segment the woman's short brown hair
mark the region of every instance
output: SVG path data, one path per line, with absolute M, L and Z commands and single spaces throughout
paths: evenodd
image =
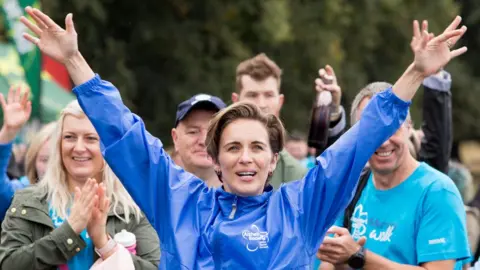
M 249 119 L 258 121 L 263 124 L 267 131 L 269 139 L 269 143 L 272 151 L 274 154 L 278 153 L 283 149 L 285 133 L 282 122 L 274 114 L 264 114 L 255 104 L 247 102 L 239 102 L 233 104 L 217 113 L 211 121 L 208 130 L 206 139 L 207 151 L 214 161 L 218 162 L 219 146 L 222 133 L 227 126 L 236 120 L 241 119 Z

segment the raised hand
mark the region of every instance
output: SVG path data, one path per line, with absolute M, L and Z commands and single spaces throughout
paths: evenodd
M 453 48 L 458 40 L 462 37 L 465 32 L 466 32 L 467 28 L 466 26 L 463 26 L 459 29 L 465 31 L 460 35 L 456 35 L 446 41 L 447 44 L 450 49 Z M 444 31 L 444 33 L 448 31 L 452 31 L 458 28 L 462 20 L 463 19 L 459 16 L 457 16 L 452 22 Z
M 66 29 L 62 28 L 49 17 L 39 10 L 30 7 L 26 7 L 26 12 L 32 17 L 35 22 L 35 24 L 31 22 L 26 18 L 22 16 L 20 20 L 26 26 L 38 37 L 35 37 L 27 33 L 22 34 L 26 39 L 38 46 L 41 51 L 56 60 L 64 64 L 78 52 L 77 34 L 75 30 L 72 18 L 72 14 L 67 14 L 65 21 Z
M 71 210 L 71 212 L 67 220 L 70 225 L 75 233 L 79 234 L 86 228 L 88 223 L 91 218 L 93 210 L 96 206 L 98 202 L 98 197 L 97 193 L 98 185 L 94 179 L 88 179 L 84 185 L 82 189 L 76 187 L 75 192 L 74 201 Z
M 337 79 L 335 73 L 333 69 L 330 65 L 326 65 L 325 68 L 321 68 L 319 71 L 319 77 L 315 81 L 315 87 L 316 91 L 322 94 L 322 92 L 327 91 L 331 93 L 332 101 L 332 107 L 334 108 L 334 112 L 338 111 L 340 107 L 341 95 L 341 89 L 338 84 Z
M 28 120 L 31 114 L 31 103 L 29 100 L 29 92 L 27 91 L 22 92 L 21 87 L 10 87 L 6 101 L 5 98 L 0 92 L 0 102 L 2 109 L 4 117 L 3 125 L 0 134 L 0 143 L 4 143 L 3 144 L 11 142 L 15 137 L 19 131 Z
M 0 102 L 2 109 L 4 117 L 3 125 L 6 128 L 17 131 L 27 122 L 30 117 L 31 113 L 31 103 L 29 100 L 29 91 L 25 91 L 22 93 L 21 87 L 10 87 L 6 101 L 5 98 L 0 92 Z
M 97 195 L 99 199 L 97 206 L 93 210 L 92 215 L 87 225 L 87 229 L 88 233 L 94 244 L 98 248 L 102 248 L 108 242 L 108 238 L 106 229 L 106 225 L 109 211 L 110 207 L 110 201 L 107 195 L 105 184 L 101 183 L 97 191 Z
M 413 26 L 413 36 L 410 45 L 411 49 L 414 54 L 415 52 L 416 47 L 420 45 L 422 41 L 422 34 L 420 34 L 424 31 L 428 33 L 428 41 L 430 41 L 434 36 L 434 34 L 428 32 L 428 21 L 424 20 L 422 23 L 422 30 L 420 30 L 420 26 L 418 21 L 414 19 Z
M 443 33 L 436 37 L 431 34 L 429 34 L 427 29 L 428 25 L 424 20 L 422 32 L 419 31 L 418 22 L 414 20 L 414 35 L 411 44 L 412 49 L 415 55 L 415 59 L 413 65 L 414 69 L 422 74 L 426 77 L 436 73 L 448 63 L 452 59 L 466 52 L 468 48 L 464 47 L 454 50 L 450 50 L 467 30 L 466 26 L 463 26 L 459 29 L 457 29 L 461 21 L 461 17 L 457 16 L 451 24 L 447 27 Z

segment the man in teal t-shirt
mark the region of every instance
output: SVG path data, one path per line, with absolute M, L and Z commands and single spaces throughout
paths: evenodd
M 416 265 L 427 262 L 450 258 L 463 259 L 469 256 L 468 244 L 466 237 L 457 237 L 466 234 L 465 225 L 465 217 L 458 213 L 463 213 L 464 209 L 459 192 L 452 181 L 445 175 L 434 169 L 425 163 L 420 163 L 416 170 L 405 180 L 400 184 L 388 190 L 380 190 L 376 188 L 371 175 L 356 206 L 351 219 L 352 225 L 351 234 L 354 240 L 358 241 L 361 237 L 366 237 L 365 248 L 397 263 Z M 336 226 L 342 226 L 343 216 L 337 220 Z M 460 265 L 454 269 L 461 269 L 461 263 L 456 263 Z
M 372 171 L 350 217 L 351 231 L 341 228 L 343 224 L 343 216 L 338 219 L 336 225 L 327 232 L 336 236 L 327 236 L 320 247 L 317 255 L 322 261 L 321 269 L 334 269 L 331 264 L 346 264 L 353 268 L 374 269 L 402 269 L 400 265 L 412 265 L 430 267 L 437 269 L 462 269 L 462 265 L 469 260 L 470 254 L 467 237 L 465 212 L 462 200 L 458 190 L 452 181 L 447 176 L 424 163 L 420 163 L 413 158 L 408 149 L 408 136 L 411 128 L 408 116 L 405 124 L 375 152 L 369 161 L 369 165 Z M 358 121 L 361 112 L 373 95 L 389 87 L 387 83 L 375 83 L 369 85 L 358 94 L 352 105 L 352 122 Z

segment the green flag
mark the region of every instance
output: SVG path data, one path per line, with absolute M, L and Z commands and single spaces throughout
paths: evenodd
M 42 92 L 40 104 L 42 119 L 42 123 L 46 123 L 57 120 L 62 109 L 70 102 L 77 98 L 70 92 L 65 91 L 59 84 L 55 82 L 52 76 L 47 71 L 42 71 L 41 78 Z M 0 93 L 6 96 L 10 86 L 19 86 L 23 89 L 27 88 L 24 71 L 20 63 L 19 56 L 15 48 L 12 43 L 0 43 Z M 0 123 L 2 119 L 2 113 L 0 109 Z
M 40 0 L 0 0 L 2 11 L 9 40 L 14 44 L 19 55 L 20 63 L 24 70 L 26 80 L 30 88 L 32 104 L 32 119 L 41 120 L 40 99 L 41 101 L 41 54 L 38 48 L 33 44 L 23 38 L 23 33 L 28 31 L 28 28 L 20 22 L 20 17 L 25 16 L 30 19 L 23 9 L 28 6 L 40 8 Z

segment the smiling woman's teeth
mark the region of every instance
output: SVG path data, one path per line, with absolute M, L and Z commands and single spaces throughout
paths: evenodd
M 240 172 L 238 173 L 237 174 L 237 175 L 242 176 L 252 176 L 256 173 L 252 172 Z
M 86 161 L 90 159 L 88 158 L 83 158 L 77 157 L 73 157 L 73 160 L 80 161 Z
M 377 155 L 382 157 L 386 157 L 392 154 L 393 152 L 394 151 L 390 151 L 386 152 L 376 152 Z

